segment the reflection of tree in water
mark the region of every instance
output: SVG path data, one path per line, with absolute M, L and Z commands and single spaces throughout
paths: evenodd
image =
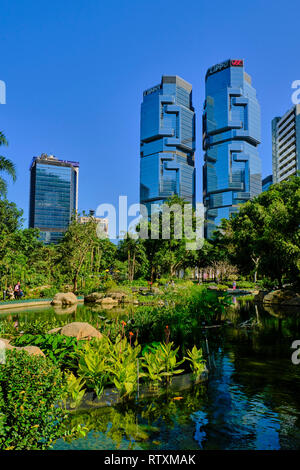
M 167 394 L 148 400 L 143 400 L 137 403 L 133 401 L 125 404 L 119 404 L 113 407 L 104 407 L 93 410 L 81 411 L 72 413 L 69 419 L 68 427 L 71 429 L 79 425 L 84 426 L 90 431 L 98 433 L 103 433 L 104 437 L 112 440 L 116 448 L 125 447 L 132 450 L 137 442 L 144 448 L 148 448 L 152 441 L 158 445 L 162 440 L 166 441 L 166 434 L 171 432 L 180 426 L 190 426 L 193 413 L 198 412 L 204 402 L 204 398 L 206 394 L 206 385 L 199 385 L 184 393 L 183 398 L 178 400 L 174 394 Z M 164 433 L 164 438 L 160 437 Z

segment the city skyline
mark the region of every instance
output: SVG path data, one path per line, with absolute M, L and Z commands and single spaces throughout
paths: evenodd
M 166 5 L 160 6 L 161 16 L 155 15 L 155 1 L 151 10 L 143 3 L 133 2 L 125 7 L 120 1 L 116 10 L 92 1 L 88 7 L 73 1 L 73 9 L 54 1 L 52 6 L 38 9 L 35 2 L 27 2 L 26 8 L 19 1 L 17 9 L 5 0 L 2 5 L 1 34 L 3 57 L 0 79 L 6 82 L 6 105 L 0 105 L 1 126 L 10 143 L 4 154 L 16 163 L 18 176 L 17 183 L 9 185 L 8 198 L 24 209 L 25 226 L 27 226 L 28 204 L 23 195 L 29 193 L 28 163 L 32 156 L 42 152 L 53 153 L 64 159 L 78 160 L 82 164 L 79 197 L 79 211 L 94 207 L 103 202 L 116 203 L 119 194 L 128 194 L 129 204 L 139 200 L 139 115 L 140 97 L 144 89 L 152 86 L 162 74 L 178 74 L 193 85 L 193 99 L 196 112 L 196 140 L 201 141 L 201 117 L 204 98 L 204 76 L 208 67 L 229 57 L 240 57 L 246 60 L 248 70 L 254 80 L 262 110 L 262 137 L 261 154 L 263 165 L 263 177 L 271 173 L 271 121 L 274 116 L 281 115 L 291 107 L 291 83 L 299 77 L 297 64 L 292 60 L 296 45 L 289 43 L 289 31 L 293 29 L 297 15 L 290 16 L 289 11 L 275 6 L 271 10 L 257 1 L 246 7 L 243 13 L 251 21 L 255 21 L 256 33 L 255 38 L 239 19 L 237 1 L 228 7 L 218 1 L 218 9 L 207 4 L 196 4 L 177 17 Z M 201 201 L 203 152 L 198 144 L 195 156 L 197 176 L 197 201 Z M 277 33 L 276 26 L 280 23 L 283 40 L 277 49 L 271 47 Z M 164 41 L 173 27 L 178 29 L 172 48 Z M 234 21 L 234 31 L 227 27 L 224 15 Z M 139 19 L 146 15 L 148 24 L 140 24 Z M 50 36 L 43 34 L 44 29 L 56 32 Z M 184 27 L 183 20 L 190 22 L 189 32 Z M 125 34 L 129 27 L 133 33 L 130 38 Z M 117 18 L 115 22 L 107 21 L 111 17 Z M 300 10 L 296 2 L 293 9 Z M 256 16 L 256 7 L 261 12 Z M 57 23 L 57 14 L 62 19 Z M 39 64 L 37 73 L 35 63 Z M 148 59 L 144 60 L 145 51 Z

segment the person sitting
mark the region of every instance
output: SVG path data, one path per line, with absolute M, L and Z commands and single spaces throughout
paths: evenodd
M 15 298 L 14 295 L 14 291 L 11 285 L 9 285 L 6 291 L 6 294 L 8 298 L 8 300 L 13 300 Z
M 18 281 L 14 288 L 14 294 L 16 299 L 20 299 L 20 298 L 25 295 L 24 294 L 22 290 L 20 285 L 20 281 Z

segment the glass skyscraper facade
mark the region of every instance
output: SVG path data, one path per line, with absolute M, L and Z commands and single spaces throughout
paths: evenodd
M 72 215 L 77 211 L 78 205 L 78 179 L 79 163 L 59 160 L 56 157 L 43 154 L 39 157 L 34 157 L 30 169 L 30 203 L 29 228 L 40 228 L 40 238 L 45 244 L 56 243 L 62 238 L 71 220 Z
M 243 203 L 262 192 L 261 162 L 258 151 L 261 138 L 260 129 L 261 124 L 260 107 L 256 97 L 256 92 L 251 83 L 251 77 L 244 71 L 244 60 L 227 60 L 208 69 L 205 80 L 206 90 L 203 117 L 203 147 L 204 151 L 203 184 L 203 200 L 205 208 L 205 238 L 211 238 L 214 230 L 218 227 L 222 218 L 228 218 L 238 210 L 239 204 Z
M 177 76 L 163 76 L 161 83 L 143 92 L 143 101 L 141 107 L 140 154 L 140 203 L 146 205 L 150 215 L 151 204 L 161 204 L 174 194 L 195 205 L 195 164 L 194 160 L 195 144 L 195 115 L 192 103 L 192 87 L 189 83 Z
M 297 175 L 297 173 L 300 169 L 300 105 L 297 104 L 281 117 L 275 117 L 272 121 L 272 165 L 273 179 L 274 183 L 281 182 L 288 179 L 290 176 Z

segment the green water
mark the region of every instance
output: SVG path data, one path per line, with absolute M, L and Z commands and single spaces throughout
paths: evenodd
M 60 440 L 56 442 L 55 449 L 149 449 L 153 450 L 172 449 L 178 450 L 209 449 L 300 449 L 300 365 L 293 365 L 291 358 L 292 352 L 291 345 L 294 340 L 300 339 L 300 312 L 296 309 L 265 309 L 257 306 L 250 300 L 246 301 L 234 299 L 235 305 L 227 311 L 224 319 L 229 322 L 225 327 L 207 331 L 211 367 L 209 381 L 204 385 L 197 386 L 179 394 L 167 395 L 142 401 L 138 400 L 126 405 L 119 405 L 74 413 L 71 425 L 84 424 L 90 431 L 85 439 L 77 439 L 70 443 Z M 57 315 L 51 308 L 34 312 L 18 313 L 18 316 L 26 315 L 27 320 Z M 95 315 L 84 306 L 78 306 L 76 313 L 70 314 L 70 320 L 88 320 L 89 315 Z M 115 312 L 107 311 L 107 316 L 114 316 Z

